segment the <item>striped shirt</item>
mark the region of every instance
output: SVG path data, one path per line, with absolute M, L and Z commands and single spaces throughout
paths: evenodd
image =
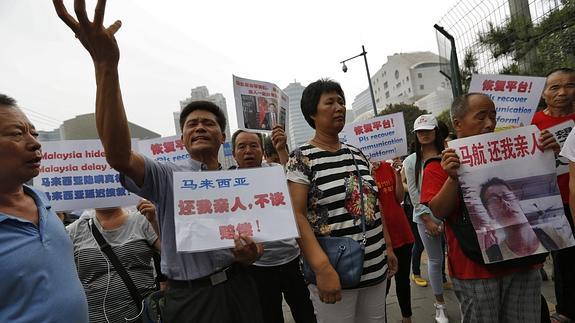
M 83 214 L 78 220 L 66 227 L 74 245 L 74 256 L 80 280 L 84 288 L 88 302 L 90 322 L 126 323 L 125 318 L 134 318 L 138 313 L 136 306 L 125 284 L 115 269 L 113 265 L 101 251 L 88 226 L 88 220 L 93 219 L 94 223 L 105 239 L 111 245 L 114 252 L 130 276 L 141 295 L 145 296 L 155 290 L 155 283 L 151 261 L 153 254 L 153 244 L 158 238 L 145 217 L 135 212 L 131 212 L 121 227 L 111 230 L 104 230 L 95 218 L 95 214 L 93 212 Z
M 312 145 L 306 144 L 293 151 L 286 166 L 288 180 L 309 186 L 307 201 L 307 218 L 316 236 L 348 237 L 358 241 L 362 241 L 361 212 L 361 201 L 363 197 L 366 220 L 366 230 L 367 242 L 365 248 L 364 267 L 360 283 L 357 288 L 373 285 L 385 280 L 387 270 L 385 246 L 382 223 L 377 198 L 377 186 L 371 175 L 370 164 L 360 150 L 352 146 L 344 145 L 336 152 L 325 151 Z M 362 177 L 363 195 L 359 192 L 357 171 L 351 153 L 353 152 Z

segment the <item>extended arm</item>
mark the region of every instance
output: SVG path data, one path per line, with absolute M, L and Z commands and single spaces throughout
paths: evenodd
M 99 136 L 105 150 L 108 163 L 115 169 L 133 179 L 137 185 L 142 186 L 144 178 L 144 158 L 131 150 L 131 139 L 122 99 L 119 82 L 118 65 L 120 52 L 114 35 L 122 25 L 119 20 L 107 28 L 103 28 L 103 22 L 106 4 L 106 0 L 98 0 L 96 7 L 93 22 L 88 19 L 84 0 L 74 0 L 74 9 L 78 22 L 67 12 L 62 0 L 53 0 L 56 11 L 59 17 L 66 23 L 90 54 L 94 64 L 97 88 L 96 97 L 96 124 Z

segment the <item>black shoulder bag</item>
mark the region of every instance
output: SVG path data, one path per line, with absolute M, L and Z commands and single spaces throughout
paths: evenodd
M 141 318 L 140 318 L 142 310 L 142 298 L 137 289 L 133 281 L 127 272 L 125 268 L 114 253 L 112 248 L 105 239 L 95 225 L 91 219 L 89 222 L 89 226 L 94 237 L 100 247 L 101 250 L 112 264 L 126 286 L 129 292 L 137 307 L 138 313 L 138 318 L 133 322 L 142 322 Z

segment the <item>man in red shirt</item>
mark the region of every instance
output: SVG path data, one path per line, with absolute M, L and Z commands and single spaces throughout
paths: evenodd
M 575 70 L 568 68 L 561 68 L 548 73 L 545 87 L 542 95 L 546 103 L 547 107 L 543 110 L 536 113 L 531 123 L 543 130 L 569 120 L 575 120 Z M 555 290 L 557 304 L 555 322 L 562 322 L 566 319 L 575 320 L 575 307 L 570 306 L 575 298 L 575 277 L 573 274 L 575 271 L 575 247 L 572 247 L 551 253 L 553 258 L 554 268 Z M 569 204 L 569 174 L 565 173 L 557 177 L 559 188 L 564 205 L 565 213 L 571 225 L 571 229 L 575 232 L 573 216 L 570 211 Z
M 538 269 L 539 265 L 514 268 L 505 268 L 488 266 L 470 259 L 462 250 L 461 243 L 454 235 L 452 223 L 462 217 L 462 209 L 460 205 L 459 186 L 457 172 L 460 162 L 455 150 L 448 148 L 442 152 L 442 160 L 428 163 L 424 171 L 421 196 L 421 203 L 429 205 L 435 216 L 445 219 L 445 230 L 448 246 L 448 257 L 450 272 L 454 285 L 454 290 L 459 300 L 463 322 L 491 323 L 540 322 L 540 304 L 541 278 Z M 470 93 L 455 99 L 451 108 L 452 121 L 458 138 L 463 138 L 493 132 L 496 124 L 496 112 L 494 103 L 488 96 L 478 93 Z M 543 131 L 540 140 L 544 149 L 558 149 L 558 145 L 550 132 Z

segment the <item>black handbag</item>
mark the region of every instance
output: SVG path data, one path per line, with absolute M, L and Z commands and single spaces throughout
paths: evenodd
M 363 194 L 360 194 L 361 198 L 361 205 L 362 213 L 361 217 L 362 233 L 362 241 L 360 242 L 348 237 L 317 237 L 318 242 L 328 258 L 330 263 L 338 274 L 342 288 L 355 288 L 360 282 L 361 276 L 363 269 L 366 239 L 365 216 L 365 210 Z M 304 258 L 302 269 L 305 280 L 310 283 L 316 284 L 316 277 L 308 262 Z M 362 187 L 362 178 L 354 154 L 348 149 L 352 156 L 357 173 L 360 192 L 363 192 Z

